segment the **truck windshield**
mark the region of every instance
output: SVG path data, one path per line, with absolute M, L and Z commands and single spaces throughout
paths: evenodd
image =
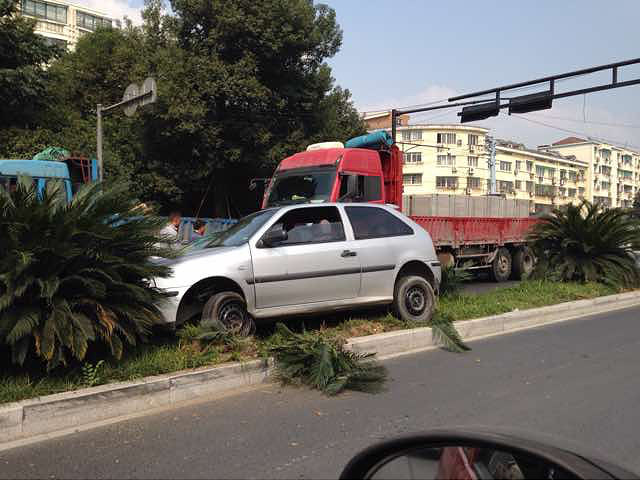
M 271 185 L 267 202 L 267 206 L 286 205 L 310 202 L 324 202 L 329 200 L 333 187 L 336 174 L 335 167 L 320 169 L 292 169 L 277 173 Z
M 237 247 L 247 242 L 251 236 L 273 216 L 278 209 L 268 209 L 256 212 L 241 219 L 235 224 L 227 230 L 210 234 L 209 242 L 204 242 L 205 239 L 202 239 L 199 244 L 199 248 L 226 247 Z

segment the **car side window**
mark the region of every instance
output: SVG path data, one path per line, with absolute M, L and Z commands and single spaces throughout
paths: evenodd
M 381 208 L 371 207 L 363 207 L 356 206 L 345 208 L 348 217 L 353 227 L 355 239 L 359 240 L 364 239 L 411 235 L 415 234 L 413 229 L 399 218 L 386 210 Z
M 342 241 L 346 240 L 343 224 L 337 207 L 314 207 L 312 208 L 306 208 L 294 209 L 284 214 L 270 229 L 283 229 L 287 234 L 287 239 L 280 244 L 281 246 L 307 244 L 333 242 Z

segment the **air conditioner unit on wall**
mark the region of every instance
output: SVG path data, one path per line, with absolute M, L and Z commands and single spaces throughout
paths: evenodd
M 514 170 L 514 175 L 518 176 L 517 175 L 519 174 L 519 170 L 517 169 Z
M 472 191 L 471 188 L 466 188 L 465 192 L 467 195 L 471 195 Z
M 462 140 L 458 139 L 460 140 L 457 140 L 457 146 L 462 146 Z
M 530 178 L 533 179 L 535 178 L 535 175 L 532 171 L 530 174 Z
M 470 176 L 474 174 L 474 170 L 473 168 L 469 168 L 468 171 L 468 175 L 470 175 Z
M 532 197 L 534 197 L 534 193 L 532 190 L 530 193 L 529 191 L 529 196 Z
M 457 171 L 456 167 L 452 167 L 452 173 L 456 173 Z

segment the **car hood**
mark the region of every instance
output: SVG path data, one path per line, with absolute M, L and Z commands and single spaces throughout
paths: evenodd
M 238 275 L 239 267 L 244 265 L 249 272 L 251 260 L 247 243 L 237 247 L 230 247 L 210 248 L 180 256 L 174 259 L 157 259 L 153 261 L 170 267 L 172 272 L 168 278 L 155 278 L 155 285 L 160 288 L 174 288 L 188 286 L 193 284 L 204 278 L 214 276 L 222 276 L 233 277 Z

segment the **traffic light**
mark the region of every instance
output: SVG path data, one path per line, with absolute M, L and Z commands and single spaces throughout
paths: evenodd
M 524 113 L 541 110 L 549 109 L 552 107 L 553 95 L 551 91 L 545 91 L 512 98 L 509 102 L 509 114 L 516 113 Z
M 492 101 L 485 103 L 463 107 L 462 111 L 458 113 L 461 123 L 477 121 L 498 115 L 500 109 L 498 101 Z

